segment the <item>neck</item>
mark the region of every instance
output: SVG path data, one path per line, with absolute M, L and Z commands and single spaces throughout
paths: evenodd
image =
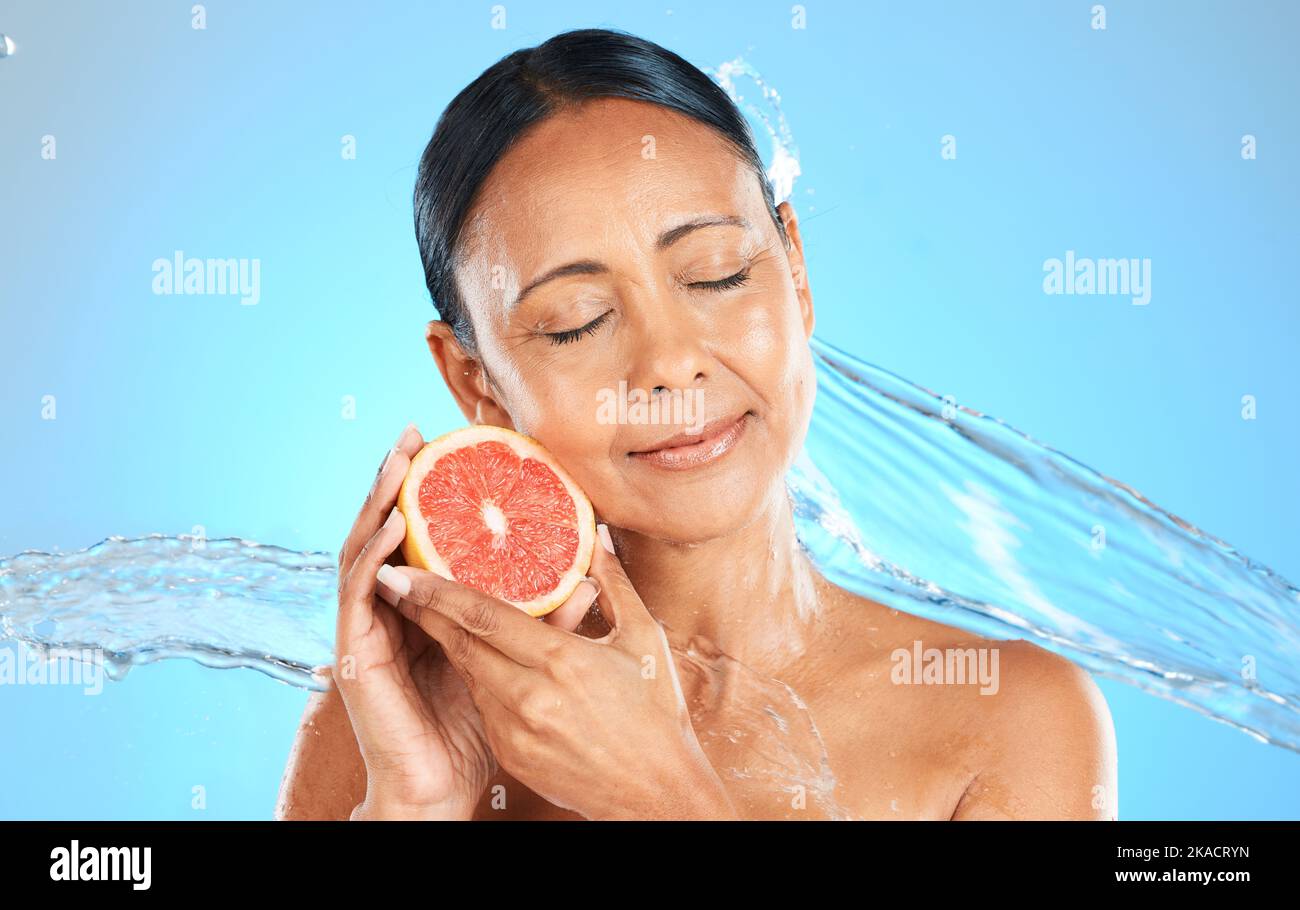
M 616 547 L 624 569 L 651 614 L 673 630 L 672 638 L 705 637 L 724 653 L 757 671 L 776 676 L 809 647 L 820 611 L 815 571 L 798 543 L 789 499 L 782 484 L 755 520 L 730 535 L 695 544 L 670 543 L 631 532 L 615 532 Z

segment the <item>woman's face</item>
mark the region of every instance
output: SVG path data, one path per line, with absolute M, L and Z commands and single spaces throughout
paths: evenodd
M 485 383 L 440 322 L 431 327 L 430 344 L 463 411 L 483 422 L 510 426 L 541 441 L 586 491 L 604 522 L 658 539 L 686 543 L 711 539 L 747 525 L 784 490 L 784 474 L 803 443 L 816 385 L 808 342 L 814 319 L 797 225 L 788 204 L 780 208 L 793 242 L 787 251 L 765 206 L 757 177 L 711 128 L 656 105 L 604 98 L 547 119 L 502 157 L 485 183 L 466 224 L 456 275 L 478 342 L 477 358 L 491 380 Z M 682 433 L 699 442 L 691 449 L 652 451 Z

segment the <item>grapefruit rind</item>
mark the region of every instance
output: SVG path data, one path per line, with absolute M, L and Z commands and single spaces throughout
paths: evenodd
M 533 458 L 545 465 L 559 478 L 572 498 L 577 515 L 578 547 L 574 562 L 552 590 L 530 601 L 507 600 L 534 618 L 544 616 L 559 607 L 574 591 L 589 569 L 596 540 L 594 510 L 584 492 L 546 449 L 534 439 L 510 429 L 487 425 L 476 425 L 448 432 L 428 442 L 412 460 L 398 497 L 397 505 L 406 518 L 407 534 L 401 545 L 401 552 L 408 565 L 431 571 L 445 578 L 456 580 L 430 539 L 427 521 L 419 509 L 419 487 L 425 475 L 442 456 L 452 451 L 491 440 L 506 443 L 522 458 Z

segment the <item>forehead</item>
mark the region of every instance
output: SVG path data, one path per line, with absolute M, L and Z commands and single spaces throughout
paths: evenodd
M 658 105 L 621 99 L 599 99 L 553 115 L 532 129 L 502 157 L 487 178 L 466 221 L 462 250 L 465 264 L 489 262 L 523 273 L 567 254 L 591 255 L 593 241 L 649 243 L 665 227 L 705 212 L 754 216 L 764 205 L 757 177 L 721 135 L 706 125 Z

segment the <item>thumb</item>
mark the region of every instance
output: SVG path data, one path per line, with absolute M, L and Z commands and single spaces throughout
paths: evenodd
M 598 582 L 600 590 L 596 600 L 600 610 L 615 635 L 625 640 L 641 638 L 648 631 L 654 632 L 654 638 L 644 640 L 651 643 L 658 640 L 657 625 L 634 588 L 615 552 L 607 525 L 597 525 L 597 540 L 588 574 Z
M 595 604 L 598 591 L 598 583 L 591 577 L 583 579 L 565 602 L 542 618 L 542 622 L 570 632 L 575 632 L 585 618 L 591 607 Z

